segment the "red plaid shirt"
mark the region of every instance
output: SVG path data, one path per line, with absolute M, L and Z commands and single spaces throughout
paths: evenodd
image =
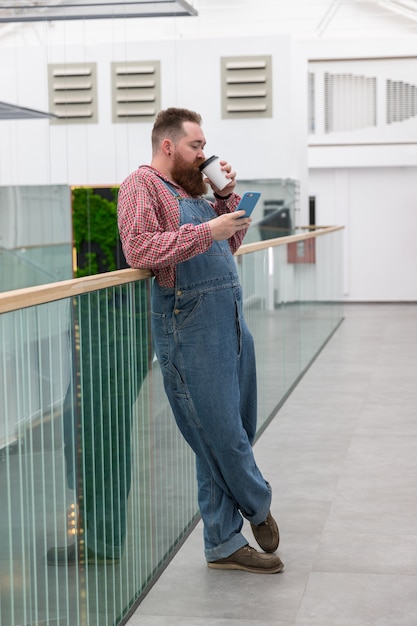
M 180 217 L 178 201 L 162 181 L 166 180 L 174 185 L 181 197 L 191 198 L 184 190 L 151 167 L 145 165 L 129 175 L 120 187 L 118 198 L 118 224 L 122 245 L 127 262 L 131 267 L 152 270 L 161 286 L 171 288 L 175 286 L 176 265 L 208 250 L 212 243 L 211 229 L 207 222 L 196 225 L 188 223 L 180 226 Z M 236 208 L 241 197 L 233 193 L 227 200 L 216 200 L 212 205 L 217 214 L 233 212 Z M 242 243 L 246 230 L 241 230 L 228 240 L 233 254 Z

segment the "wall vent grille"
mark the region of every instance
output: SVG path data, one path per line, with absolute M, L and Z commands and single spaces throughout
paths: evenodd
M 377 126 L 376 101 L 377 78 L 348 73 L 337 74 L 325 73 L 324 77 L 325 91 L 325 133 L 346 132 Z
M 316 122 L 315 99 L 316 96 L 315 91 L 315 74 L 309 71 L 308 76 L 308 130 L 309 134 L 315 134 Z
M 49 109 L 58 119 L 51 119 L 51 123 L 79 123 L 97 123 L 97 105 L 96 64 L 54 64 L 48 66 L 49 98 Z
M 222 57 L 221 62 L 222 84 L 222 117 L 230 119 L 255 118 L 267 118 L 272 117 L 272 58 L 268 56 L 256 56 L 254 57 Z
M 129 121 L 142 122 L 152 121 L 160 108 L 160 61 L 148 61 L 144 62 L 112 62 L 112 88 L 113 122 L 125 122 Z
M 391 124 L 409 119 L 417 116 L 417 86 L 401 81 L 386 80 L 387 109 L 387 124 Z

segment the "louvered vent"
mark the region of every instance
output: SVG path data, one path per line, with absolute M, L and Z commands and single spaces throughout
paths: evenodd
M 272 61 L 270 56 L 257 56 L 253 57 L 226 57 L 221 59 L 222 77 L 222 118 L 253 118 L 272 117 Z
M 112 63 L 113 118 L 113 122 L 124 122 L 128 121 L 145 122 L 152 121 L 160 108 L 160 61 L 148 61 L 146 62 L 132 62 Z
M 397 81 L 387 80 L 386 84 L 387 104 L 387 124 L 390 124 L 403 121 L 417 116 L 417 86 L 401 81 Z
M 315 77 L 314 73 L 310 72 L 308 74 L 308 130 L 309 134 L 315 134 L 316 123 L 315 116 L 316 118 L 315 105 Z
M 377 122 L 376 115 L 376 78 L 350 74 L 335 74 L 325 73 L 325 133 L 352 131 L 369 127 L 376 126 Z
M 48 66 L 49 84 L 49 98 L 50 112 L 54 113 L 59 119 L 50 121 L 52 123 L 97 123 L 96 78 L 96 64 L 61 64 Z

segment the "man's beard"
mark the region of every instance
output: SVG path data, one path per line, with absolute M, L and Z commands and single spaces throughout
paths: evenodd
M 187 163 L 183 157 L 176 153 L 173 160 L 173 165 L 171 171 L 171 178 L 186 191 L 190 196 L 195 197 L 203 195 L 207 192 L 208 186 L 204 181 L 203 176 L 198 166 L 205 160 L 203 159 L 197 159 L 194 164 Z

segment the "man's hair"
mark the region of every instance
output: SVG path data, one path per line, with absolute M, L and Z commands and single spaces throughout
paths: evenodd
M 185 133 L 183 123 L 189 121 L 201 125 L 202 121 L 201 115 L 188 109 L 172 107 L 159 112 L 155 120 L 152 132 L 152 148 L 154 153 L 157 152 L 162 141 L 167 137 L 171 139 L 175 144 Z

